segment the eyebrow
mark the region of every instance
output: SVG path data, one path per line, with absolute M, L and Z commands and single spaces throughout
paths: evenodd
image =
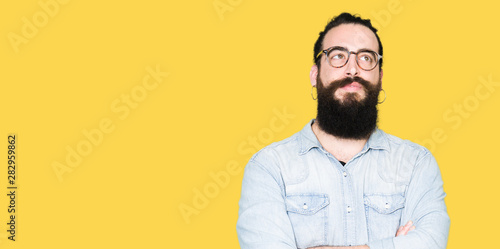
M 316 59 L 318 59 L 320 55 L 326 51 L 332 50 L 335 49 L 341 49 L 346 51 L 351 52 L 350 50 L 345 47 L 339 46 L 333 46 L 322 50 L 316 55 Z M 374 50 L 373 50 L 366 48 L 362 48 L 352 52 L 359 53 L 361 51 L 370 51 L 378 54 L 379 53 Z
M 350 52 L 352 51 L 346 48 L 347 47 L 338 46 L 334 46 L 323 50 L 321 51 L 328 50 L 326 51 L 336 49 L 342 49 Z M 362 51 L 372 51 L 376 53 L 377 53 L 376 51 L 368 48 L 362 48 L 360 49 L 356 50 L 358 51 L 354 51 L 352 52 L 357 52 L 355 53 Z

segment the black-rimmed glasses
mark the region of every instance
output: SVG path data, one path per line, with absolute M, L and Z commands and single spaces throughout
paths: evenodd
M 348 51 L 345 47 L 334 46 L 324 50 L 317 54 L 316 59 L 323 53 L 327 56 L 327 60 L 329 64 L 333 67 L 338 68 L 345 66 L 348 62 L 351 54 L 356 54 L 356 59 L 357 65 L 362 69 L 368 71 L 373 70 L 377 65 L 382 58 L 383 57 L 374 51 L 366 49 L 363 49 L 356 52 L 352 51 Z

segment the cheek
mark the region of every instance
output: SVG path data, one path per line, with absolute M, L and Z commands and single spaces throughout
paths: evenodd
M 380 77 L 380 75 L 378 71 L 376 72 L 366 72 L 368 73 L 362 76 L 361 77 L 366 80 L 374 84 L 378 84 Z
M 338 80 L 344 77 L 341 71 L 339 70 L 333 70 L 323 69 L 318 74 L 324 84 L 327 85 L 333 81 Z

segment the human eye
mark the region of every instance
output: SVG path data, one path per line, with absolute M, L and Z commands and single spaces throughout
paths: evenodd
M 366 62 L 373 62 L 374 60 L 374 55 L 367 53 L 364 53 L 360 54 L 358 59 Z
M 334 59 L 338 59 L 338 60 L 346 58 L 345 57 L 343 54 L 339 53 L 337 54 L 335 54 L 331 57 Z
M 366 55 L 361 55 L 359 59 L 363 61 L 368 61 L 366 62 L 372 61 L 372 58 L 370 56 Z
M 334 50 L 330 52 L 330 59 L 333 60 L 345 60 L 347 56 L 344 51 L 343 51 Z

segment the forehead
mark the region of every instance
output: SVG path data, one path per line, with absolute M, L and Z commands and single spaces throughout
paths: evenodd
M 342 24 L 328 31 L 323 41 L 323 49 L 325 49 L 334 46 L 341 46 L 346 48 L 351 51 L 356 51 L 360 49 L 368 49 L 379 52 L 379 48 L 377 39 L 374 33 L 368 28 L 362 25 L 356 24 Z

